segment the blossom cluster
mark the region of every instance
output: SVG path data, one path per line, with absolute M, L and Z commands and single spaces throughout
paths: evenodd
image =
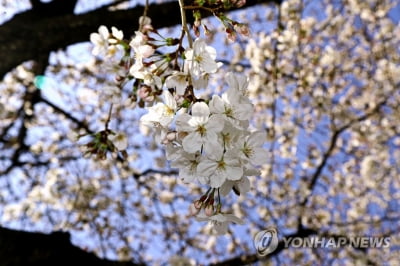
M 216 73 L 222 64 L 215 61 L 217 54 L 215 48 L 207 45 L 204 39 L 198 38 L 194 41 L 192 46 L 183 50 L 180 43 L 176 53 L 167 55 L 160 60 L 154 60 L 156 46 L 153 38 L 148 34 L 154 31 L 150 25 L 151 20 L 147 19 L 146 29 L 137 32 L 129 43 L 131 58 L 127 78 L 135 79 L 136 93 L 148 111 L 140 120 L 142 124 L 153 129 L 156 141 L 165 145 L 166 157 L 171 163 L 171 167 L 178 168 L 180 177 L 185 183 L 198 182 L 209 187 L 208 191 L 198 200 L 191 205 L 191 212 L 200 221 L 210 221 L 218 233 L 226 233 L 228 222 L 243 223 L 243 221 L 232 214 L 227 214 L 221 211 L 222 206 L 221 195 L 225 196 L 232 190 L 238 195 L 245 194 L 250 188 L 249 176 L 258 175 L 256 166 L 262 164 L 267 155 L 262 146 L 266 138 L 265 133 L 260 131 L 250 131 L 249 126 L 253 111 L 253 106 L 247 95 L 248 78 L 229 72 L 225 78 L 229 88 L 221 95 L 213 95 L 208 99 L 197 98 L 196 91 L 200 89 L 207 88 L 210 75 Z M 92 41 L 96 46 L 94 50 L 95 55 L 100 51 L 108 51 L 104 47 L 100 49 L 97 45 L 110 45 L 110 41 L 100 41 L 93 37 Z M 182 53 L 181 67 L 170 68 L 169 64 L 173 59 L 178 62 L 178 52 Z M 166 39 L 167 45 L 174 45 L 178 43 L 172 39 Z M 99 28 L 100 33 L 94 36 L 103 36 L 104 28 Z M 114 34 L 108 34 L 108 38 L 115 39 Z M 114 27 L 112 32 L 118 32 Z

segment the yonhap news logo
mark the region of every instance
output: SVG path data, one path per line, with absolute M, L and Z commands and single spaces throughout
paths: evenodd
M 265 230 L 263 230 L 257 233 L 254 238 L 254 244 L 258 255 L 261 256 L 265 256 L 275 251 L 279 243 L 277 230 L 272 227 Z
M 340 248 L 347 246 L 355 248 L 390 248 L 390 237 L 357 236 L 331 236 L 327 237 L 323 236 L 295 237 L 288 237 L 278 238 L 278 233 L 276 229 L 272 227 L 258 232 L 254 237 L 254 245 L 258 255 L 262 257 L 272 253 L 276 250 L 281 240 L 281 245 L 285 248 L 325 248 L 329 249 Z

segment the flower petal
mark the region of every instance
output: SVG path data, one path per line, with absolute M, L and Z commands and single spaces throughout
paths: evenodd
M 226 180 L 226 176 L 225 174 L 217 173 L 211 176 L 210 177 L 210 186 L 214 188 L 218 188 L 221 187 Z
M 268 152 L 264 149 L 260 147 L 257 147 L 253 148 L 253 154 L 250 159 L 251 159 L 251 163 L 255 164 L 256 165 L 261 165 L 265 163 L 268 157 Z
M 234 181 L 226 180 L 222 185 L 219 190 L 220 193 L 224 196 L 228 195 L 230 191 L 231 191 L 233 186 L 236 183 L 232 182 Z
M 196 102 L 192 107 L 192 116 L 203 117 L 208 117 L 210 115 L 210 111 L 208 105 L 206 103 L 202 102 Z
M 197 167 L 197 171 L 200 175 L 205 176 L 209 176 L 213 174 L 216 170 L 218 165 L 217 164 L 216 162 L 208 159 L 205 159 L 199 163 Z
M 222 99 L 217 95 L 213 95 L 213 96 L 209 104 L 209 106 L 211 113 L 220 114 L 222 114 L 224 111 L 224 103 Z
M 194 153 L 198 151 L 200 151 L 202 144 L 203 144 L 202 139 L 199 133 L 197 132 L 192 132 L 184 138 L 182 142 L 183 148 L 186 152 L 190 153 Z
M 259 147 L 263 145 L 265 143 L 266 139 L 266 133 L 263 131 L 255 131 L 257 132 L 253 132 L 248 138 L 247 142 L 249 146 L 255 147 Z
M 243 175 L 243 169 L 242 167 L 232 166 L 226 166 L 227 178 L 229 180 L 239 180 Z

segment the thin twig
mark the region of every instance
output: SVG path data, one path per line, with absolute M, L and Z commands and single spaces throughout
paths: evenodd
M 190 49 L 191 48 L 192 48 L 193 41 L 191 37 L 190 32 L 187 26 L 187 23 L 185 9 L 184 5 L 183 0 L 179 0 L 180 9 L 182 25 L 182 31 L 186 33 L 188 40 Z
M 145 18 L 147 17 L 148 10 L 149 4 L 149 0 L 146 0 L 146 1 L 142 17 L 142 20 L 139 21 L 139 31 L 141 32 L 143 30 Z
M 113 104 L 111 103 L 109 110 L 108 116 L 106 121 L 105 124 L 105 130 L 108 130 L 108 126 L 111 119 L 112 114 Z

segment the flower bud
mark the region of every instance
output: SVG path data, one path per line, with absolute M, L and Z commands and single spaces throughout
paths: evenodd
M 196 37 L 199 37 L 200 35 L 199 27 L 195 25 L 194 24 L 193 29 L 194 33 Z
M 232 41 L 233 43 L 236 39 L 236 32 L 230 28 L 226 28 L 226 31 L 228 40 Z
M 209 37 L 212 35 L 211 31 L 209 30 L 207 26 L 203 24 L 204 25 L 202 25 L 204 30 L 204 34 Z
M 200 211 L 201 210 L 200 208 L 196 208 L 195 203 L 192 203 L 189 208 L 189 211 L 190 215 L 195 216 L 193 215 L 197 215 Z
M 239 23 L 234 26 L 235 31 L 236 31 L 240 34 L 244 36 L 249 37 L 250 35 L 250 31 L 248 26 L 244 24 Z
M 203 203 L 201 200 L 198 200 L 193 203 L 193 204 L 195 208 L 200 210 Z
M 239 8 L 245 5 L 246 4 L 246 0 L 238 0 L 234 3 L 236 8 Z
M 211 204 L 210 204 L 206 206 L 205 209 L 205 213 L 207 216 L 211 216 L 214 215 L 214 206 Z
M 137 93 L 138 95 L 143 101 L 148 102 L 152 102 L 154 100 L 154 96 L 151 94 L 152 90 L 151 87 L 144 85 L 140 87 Z
M 162 142 L 163 144 L 167 144 L 172 142 L 176 140 L 177 134 L 175 131 L 170 131 L 172 132 L 168 132 L 165 137 L 163 141 Z
M 166 139 L 171 142 L 172 141 L 176 140 L 176 132 L 174 131 L 172 132 L 168 132 L 166 136 Z

